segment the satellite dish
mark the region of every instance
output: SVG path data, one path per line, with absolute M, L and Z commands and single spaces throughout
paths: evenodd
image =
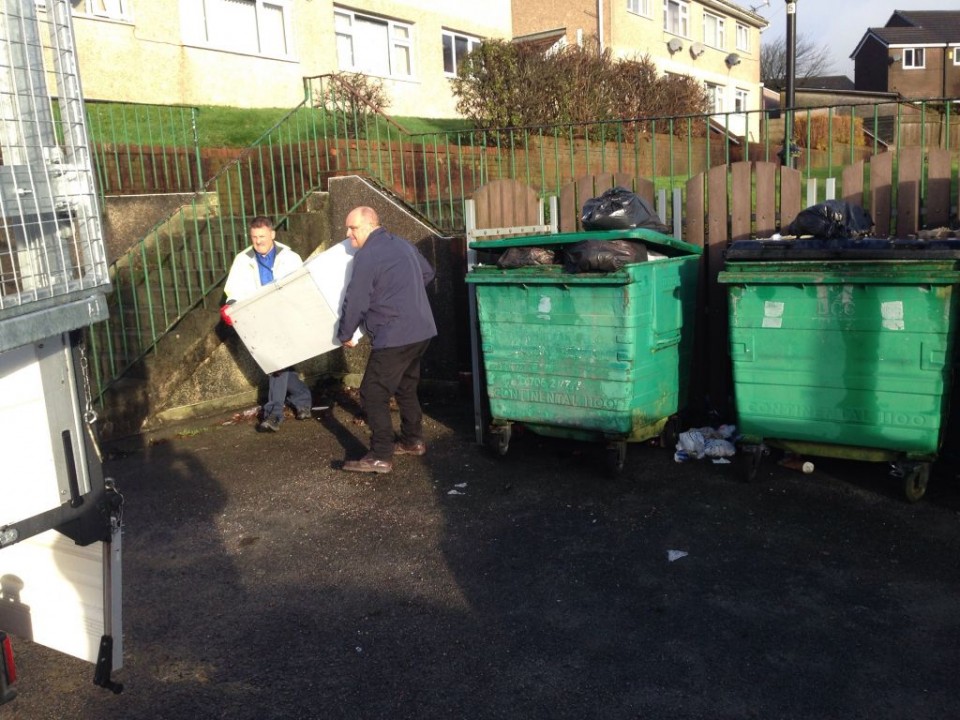
M 677 38 L 672 38 L 667 44 L 668 50 L 672 53 L 677 52 L 682 49 L 683 45 L 681 40 Z
M 728 67 L 733 67 L 740 64 L 741 60 L 740 56 L 735 53 L 731 53 L 725 58 L 725 62 Z
M 700 42 L 696 42 L 691 45 L 690 53 L 693 58 L 697 58 L 703 54 L 705 50 L 704 44 Z

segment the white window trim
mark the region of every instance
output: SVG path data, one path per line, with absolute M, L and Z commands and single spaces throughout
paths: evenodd
M 954 46 L 950 48 L 952 56 L 954 66 L 960 66 L 960 46 Z
M 738 22 L 736 25 L 736 48 L 738 51 L 751 52 L 750 33 L 750 29 L 748 26 Z M 741 37 L 743 41 L 741 44 Z
M 664 0 L 663 10 L 664 16 L 663 27 L 666 32 L 685 38 L 690 38 L 690 4 L 689 0 Z M 676 32 L 669 27 L 669 6 L 672 4 L 677 5 L 679 16 L 678 18 L 680 26 Z
M 703 32 L 703 43 L 711 47 L 721 49 L 725 49 L 726 45 L 726 19 L 722 16 L 710 12 L 704 11 Z M 713 37 L 707 38 L 707 24 L 706 19 L 709 17 L 715 21 Z
M 262 50 L 255 51 L 233 47 L 209 38 L 207 27 L 207 13 L 209 7 L 213 7 L 222 0 L 180 0 L 181 8 L 182 31 L 185 44 L 203 48 L 242 55 L 288 60 L 294 59 L 292 24 L 293 0 L 249 0 L 255 4 L 255 11 L 258 18 L 263 14 L 266 6 L 279 9 L 282 14 L 285 53 L 266 52 Z M 258 49 L 263 47 L 263 37 L 257 37 Z
M 734 112 L 745 113 L 749 110 L 749 105 L 750 91 L 739 87 L 734 87 Z M 736 107 L 737 100 L 742 98 L 742 108 L 738 111 Z
M 86 0 L 85 5 L 86 9 L 83 14 L 94 17 L 101 18 L 124 21 L 128 21 L 132 20 L 132 9 L 130 0 Z
M 132 0 L 84 0 L 84 9 L 79 9 L 71 3 L 71 11 L 73 16 L 77 17 L 103 19 L 129 23 L 133 21 Z M 37 8 L 46 11 L 46 0 L 34 0 Z
M 901 54 L 902 60 L 902 65 L 904 69 L 925 69 L 925 63 L 926 55 L 925 48 L 919 47 L 910 47 L 908 48 L 904 48 Z M 915 60 L 917 51 L 921 53 L 923 59 L 920 64 L 916 64 Z M 907 54 L 910 53 L 913 59 L 909 65 L 907 62 Z
M 726 99 L 726 86 L 717 83 L 705 82 L 708 94 L 712 102 L 709 114 L 723 114 L 727 112 L 726 108 L 727 104 Z
M 644 17 L 652 18 L 652 10 L 653 0 L 627 0 L 627 12 Z
M 444 75 L 447 77 L 457 77 L 456 41 L 457 37 L 467 40 L 469 45 L 468 52 L 472 52 L 474 48 L 483 42 L 482 38 L 464 33 L 446 29 L 441 30 L 441 51 L 443 39 L 449 37 L 453 44 L 454 57 L 453 55 L 454 68 L 453 72 L 447 72 L 444 67 Z
M 386 23 L 389 46 L 390 73 L 382 77 L 400 80 L 414 80 L 416 76 L 416 60 L 414 51 L 415 47 L 413 39 L 415 26 L 411 23 L 365 13 L 356 12 L 346 8 L 334 6 L 334 15 L 350 16 L 352 26 L 357 18 L 367 19 L 379 22 Z M 396 46 L 402 46 L 408 48 L 410 61 L 410 75 L 396 73 L 397 62 L 394 54 Z M 406 39 L 395 37 L 394 28 L 404 28 L 409 32 Z M 357 72 L 363 72 L 355 62 L 352 67 L 339 67 L 340 71 Z M 341 30 L 335 30 L 335 36 L 345 35 Z

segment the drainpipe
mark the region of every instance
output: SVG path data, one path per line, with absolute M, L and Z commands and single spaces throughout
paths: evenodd
M 949 44 L 944 44 L 944 51 L 942 55 L 942 88 L 940 98 L 947 98 L 946 89 L 947 67 L 948 55 L 950 52 Z
M 603 25 L 603 0 L 597 0 L 598 35 L 599 49 L 602 54 L 604 48 Z

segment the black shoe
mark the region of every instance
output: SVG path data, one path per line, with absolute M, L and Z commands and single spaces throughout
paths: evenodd
M 269 432 L 278 432 L 280 428 L 280 422 L 277 418 L 266 418 L 257 425 L 257 431 L 262 433 Z
M 368 454 L 363 459 L 352 461 L 346 461 L 343 466 L 343 470 L 352 472 L 375 473 L 383 474 L 392 472 L 392 462 L 388 460 L 383 460 L 377 459 Z
M 312 413 L 310 408 L 302 408 L 296 410 L 295 414 L 296 420 L 308 420 L 312 419 Z
M 411 443 L 404 443 L 398 440 L 394 445 L 394 454 L 399 455 L 409 455 L 422 456 L 426 454 L 427 448 L 424 442 L 420 440 L 418 440 Z

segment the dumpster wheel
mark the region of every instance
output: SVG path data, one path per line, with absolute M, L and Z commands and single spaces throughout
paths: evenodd
M 615 441 L 607 444 L 605 451 L 605 466 L 608 474 L 614 477 L 618 476 L 623 470 L 625 463 L 627 448 L 627 441 Z
M 507 454 L 512 433 L 510 424 L 492 426 L 487 439 L 487 444 L 490 450 L 497 456 L 502 457 Z
M 930 469 L 930 463 L 921 462 L 914 464 L 907 464 L 903 469 L 903 487 L 906 498 L 909 502 L 917 502 L 923 497 L 926 491 L 929 479 Z
M 757 445 L 744 445 L 740 447 L 742 476 L 744 481 L 748 483 L 752 483 L 756 481 L 763 456 L 769 452 L 763 444 Z

